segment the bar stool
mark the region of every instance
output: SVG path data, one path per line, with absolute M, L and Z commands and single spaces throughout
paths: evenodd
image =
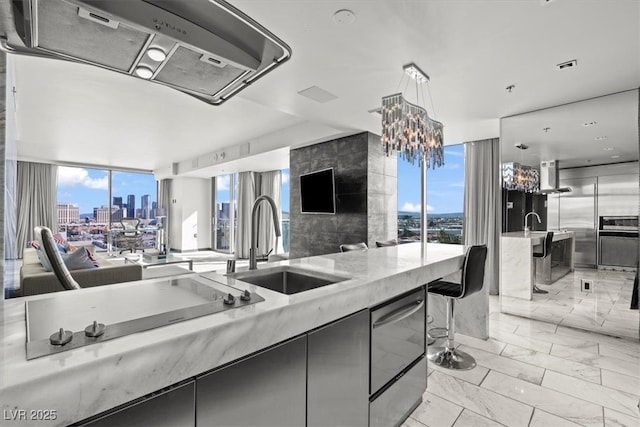
M 485 264 L 487 252 L 487 245 L 476 245 L 468 248 L 465 257 L 462 269 L 462 279 L 460 284 L 441 280 L 437 280 L 427 284 L 427 292 L 444 296 L 447 300 L 447 341 L 445 347 L 429 347 L 427 356 L 430 361 L 443 368 L 459 370 L 469 370 L 476 366 L 475 359 L 470 355 L 455 348 L 454 338 L 455 332 L 454 303 L 456 299 L 461 299 L 480 291 L 483 287 Z
M 545 236 L 542 247 L 542 252 L 533 252 L 533 258 L 540 258 L 543 260 L 551 255 L 554 232 L 548 231 Z M 536 277 L 537 263 L 534 259 L 533 289 L 533 293 L 546 294 L 549 292 L 541 289 L 536 286 Z
M 367 244 L 363 242 L 358 242 L 360 243 L 348 244 L 341 244 L 340 246 L 340 250 L 341 252 L 345 252 L 357 250 L 367 250 L 368 248 Z
M 395 246 L 397 245 L 397 241 L 394 239 L 390 239 L 392 240 L 380 241 L 376 241 L 376 247 L 381 248 L 379 247 Z

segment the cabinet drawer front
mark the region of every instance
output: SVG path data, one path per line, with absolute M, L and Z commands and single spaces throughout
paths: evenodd
M 422 396 L 427 386 L 427 359 L 424 357 L 403 376 L 394 383 L 374 400 L 370 404 L 370 427 L 387 427 L 400 425 L 422 401 Z
M 398 300 L 374 309 L 371 313 L 371 375 L 370 394 L 373 394 L 395 377 L 419 357 L 425 353 L 425 327 L 426 303 L 424 290 L 420 289 Z
M 229 366 L 197 378 L 196 420 L 198 426 L 242 427 L 259 426 L 303 426 L 305 422 L 306 380 L 306 335 L 272 348 Z

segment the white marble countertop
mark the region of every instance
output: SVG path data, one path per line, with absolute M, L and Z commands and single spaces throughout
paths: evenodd
M 502 238 L 516 238 L 531 239 L 535 244 L 538 240 L 542 241 L 547 232 L 548 231 L 531 231 L 527 232 L 523 231 L 517 231 L 511 232 L 502 233 Z M 571 231 L 566 231 L 548 230 L 554 232 L 553 241 L 557 241 L 567 239 L 574 237 L 575 232 Z
M 203 275 L 220 283 L 249 289 L 265 298 L 264 302 L 195 319 L 28 361 L 26 356 L 25 299 L 65 298 L 65 292 L 2 301 L 0 308 L 0 400 L 3 410 L 56 410 L 56 420 L 39 421 L 37 425 L 66 425 L 83 419 L 217 367 L 269 346 L 378 303 L 440 277 L 453 273 L 461 268 L 464 248 L 460 245 L 428 244 L 426 262 L 422 259 L 420 242 L 404 245 L 291 260 L 260 266 L 266 268 L 277 265 L 293 265 L 352 278 L 346 281 L 292 295 L 284 295 L 248 284 L 238 284 L 236 280 L 212 272 Z M 148 281 L 109 285 L 113 287 L 144 286 Z M 27 425 L 22 421 L 10 422 L 5 419 L 2 425 Z M 89 288 L 73 292 L 99 292 L 101 288 Z

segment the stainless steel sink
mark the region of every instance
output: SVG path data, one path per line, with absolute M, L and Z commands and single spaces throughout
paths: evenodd
M 285 294 L 289 295 L 298 293 L 347 280 L 349 280 L 349 278 L 292 266 L 279 266 L 277 267 L 228 274 L 229 277 L 261 287 Z

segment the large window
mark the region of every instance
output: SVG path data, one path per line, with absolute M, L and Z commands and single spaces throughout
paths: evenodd
M 444 152 L 445 165 L 441 168 L 429 169 L 427 175 L 427 240 L 431 242 L 452 243 L 462 244 L 464 193 L 464 144 L 450 146 L 446 146 Z M 421 173 L 419 164 L 413 165 L 399 158 L 398 167 L 398 241 L 402 243 L 420 240 L 421 226 L 420 214 L 421 194 Z
M 143 243 L 145 247 L 155 247 L 155 230 L 157 207 L 157 185 L 153 175 L 144 173 L 124 172 L 99 169 L 59 166 L 58 171 L 57 200 L 58 206 L 57 213 L 58 231 L 70 241 L 83 244 L 92 244 L 105 251 L 109 242 L 109 230 L 120 228 L 120 220 L 125 217 L 140 218 L 140 227 L 144 230 Z
M 214 250 L 229 253 L 233 253 L 235 249 L 235 236 L 237 228 L 237 201 L 238 197 L 237 188 L 238 174 L 229 174 L 215 177 L 215 187 L 214 204 L 215 208 L 214 245 Z

